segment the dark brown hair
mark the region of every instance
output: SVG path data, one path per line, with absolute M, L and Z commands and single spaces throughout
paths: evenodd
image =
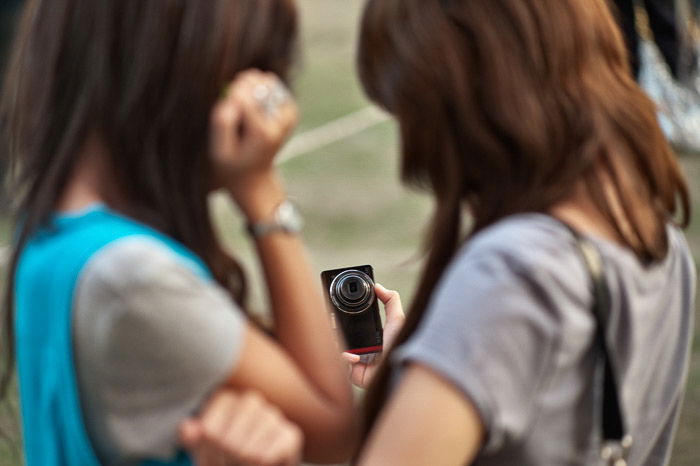
M 222 248 L 217 239 L 206 202 L 213 181 L 207 149 L 210 111 L 224 87 L 239 72 L 250 67 L 277 73 L 285 80 L 292 60 L 296 34 L 296 12 L 292 0 L 124 0 L 103 2 L 91 0 L 27 1 L 4 87 L 1 123 L 11 140 L 10 157 L 16 217 L 20 219 L 7 283 L 2 347 L 5 363 L 0 393 L 5 394 L 14 360 L 13 309 L 13 274 L 20 252 L 27 239 L 47 221 L 76 164 L 77 156 L 88 135 L 98 134 L 106 149 L 113 175 L 127 197 L 123 213 L 156 228 L 184 244 L 203 259 L 215 277 L 243 307 L 246 283 L 241 268 Z
M 544 212 L 572 195 L 572 190 L 583 183 L 586 194 L 623 241 L 646 263 L 663 258 L 668 249 L 664 226 L 680 209 L 679 222 L 685 226 L 689 219 L 688 190 L 676 160 L 657 123 L 654 104 L 637 86 L 630 73 L 621 35 L 604 0 L 369 0 L 363 17 L 358 59 L 360 76 L 368 96 L 394 115 L 400 124 L 403 180 L 410 185 L 429 190 L 435 197 L 435 213 L 426 241 L 427 259 L 405 326 L 397 339 L 397 346 L 406 340 L 418 326 L 434 288 L 463 240 L 506 216 L 522 212 Z M 381 368 L 366 401 L 367 429 L 371 426 L 386 397 L 388 368 Z M 601 178 L 607 177 L 621 205 L 612 205 Z M 472 217 L 471 229 L 464 235 L 463 216 L 466 206 Z M 654 226 L 646 229 L 650 218 Z

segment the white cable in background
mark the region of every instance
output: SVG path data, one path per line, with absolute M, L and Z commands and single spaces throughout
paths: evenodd
M 369 106 L 302 133 L 292 138 L 278 158 L 278 163 L 283 163 L 297 157 L 314 151 L 354 135 L 388 120 L 390 116 L 373 106 Z

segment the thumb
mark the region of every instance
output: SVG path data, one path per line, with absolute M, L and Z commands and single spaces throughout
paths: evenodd
M 360 356 L 352 353 L 346 352 L 342 352 L 344 353 L 341 353 L 342 358 L 347 362 L 351 364 L 355 364 L 360 362 Z
M 387 318 L 387 323 L 397 322 L 398 324 L 402 324 L 405 317 L 399 293 L 396 291 L 387 289 L 382 285 L 377 283 L 375 286 L 375 292 L 380 301 L 384 304 Z
M 200 424 L 197 420 L 190 418 L 182 422 L 179 427 L 179 438 L 181 443 L 188 449 L 192 449 L 198 446 L 202 438 L 202 429 Z

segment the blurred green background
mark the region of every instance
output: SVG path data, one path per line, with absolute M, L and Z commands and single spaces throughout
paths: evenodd
M 375 267 L 375 275 L 378 281 L 401 292 L 405 304 L 409 303 L 419 269 L 422 232 L 430 220 L 431 201 L 426 197 L 403 189 L 398 181 L 398 154 L 396 126 L 387 120 L 357 133 L 348 129 L 347 137 L 342 137 L 343 131 L 328 129 L 319 131 L 321 136 L 335 132 L 338 140 L 280 163 L 291 196 L 301 205 L 306 221 L 304 235 L 313 265 L 317 270 L 370 263 Z M 300 0 L 303 34 L 300 65 L 297 70 L 294 88 L 302 110 L 302 118 L 297 133 L 303 133 L 369 106 L 359 88 L 354 70 L 354 49 L 360 10 L 363 2 L 343 0 Z M 700 341 L 697 328 L 687 395 L 672 461 L 673 465 L 683 466 L 700 465 Z M 265 309 L 259 270 L 250 242 L 241 234 L 243 223 L 226 199 L 215 197 L 212 202 L 220 230 L 227 244 L 245 264 L 251 278 L 254 309 Z M 700 158 L 688 156 L 680 156 L 692 185 L 696 208 L 700 204 Z M 687 234 L 696 256 L 700 257 L 700 223 L 694 222 Z M 4 442 L 0 448 L 0 465 L 19 465 L 19 461 L 11 456 Z M 0 417 L 0 424 L 8 425 L 8 416 Z M 0 220 L 0 235 L 8 236 Z

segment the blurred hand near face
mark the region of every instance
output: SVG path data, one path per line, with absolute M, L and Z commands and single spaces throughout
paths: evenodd
M 260 185 L 267 185 L 275 179 L 274 158 L 278 151 L 297 123 L 298 117 L 298 109 L 288 90 L 276 75 L 256 70 L 248 70 L 239 74 L 226 90 L 225 94 L 216 104 L 211 112 L 209 145 L 214 173 L 214 183 L 216 187 L 226 188 L 237 202 L 245 209 L 251 191 L 260 190 Z
M 212 396 L 202 412 L 198 417 L 186 420 L 180 425 L 180 439 L 197 466 L 227 466 L 231 465 L 252 466 L 293 466 L 299 464 L 303 446 L 303 436 L 300 429 L 285 418 L 280 410 L 266 402 L 260 395 L 254 392 L 236 393 L 228 389 L 221 389 Z

